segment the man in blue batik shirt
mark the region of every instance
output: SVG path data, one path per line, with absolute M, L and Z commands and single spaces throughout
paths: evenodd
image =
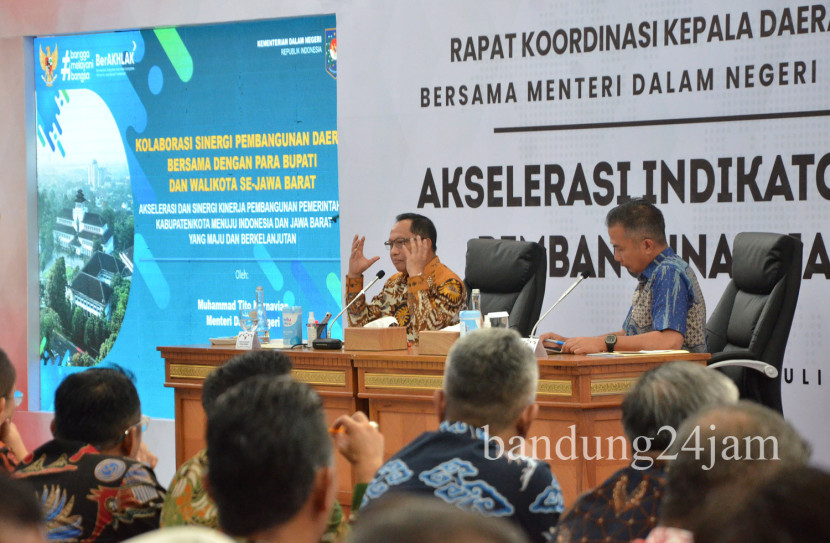
M 546 461 L 514 454 L 525 437 L 538 411 L 535 401 L 538 379 L 538 364 L 532 350 L 528 349 L 516 332 L 508 329 L 483 329 L 469 333 L 454 344 L 447 357 L 442 390 L 436 391 L 435 402 L 441 423 L 437 432 L 425 432 L 396 454 L 380 468 L 366 490 L 361 511 L 388 493 L 407 492 L 432 496 L 456 507 L 486 516 L 506 518 L 523 528 L 532 542 L 549 542 L 564 506 L 560 488 Z
M 541 340 L 557 340 L 564 343 L 561 347 L 562 352 L 580 354 L 610 351 L 625 351 L 683 349 L 693 352 L 706 352 L 706 312 L 704 299 L 694 272 L 666 243 L 664 215 L 653 205 L 642 199 L 635 199 L 620 205 L 610 211 L 605 219 L 616 260 L 639 282 L 633 296 L 631 307 L 620 331 L 591 337 L 565 337 L 552 333 L 542 334 Z

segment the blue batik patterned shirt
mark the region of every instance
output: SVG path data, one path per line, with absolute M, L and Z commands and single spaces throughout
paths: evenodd
M 533 542 L 549 542 L 564 506 L 561 490 L 547 463 L 533 458 L 504 454 L 495 440 L 490 440 L 484 430 L 461 422 L 441 422 L 438 432 L 425 432 L 400 451 L 382 466 L 366 490 L 361 507 L 363 509 L 388 492 L 403 491 L 431 495 L 460 508 L 486 516 L 504 517 L 513 521 L 523 528 Z
M 636 335 L 653 331 L 674 330 L 684 335 L 684 342 L 682 348 L 692 352 L 706 352 L 706 311 L 704 299 L 695 274 L 690 266 L 684 261 L 669 247 L 656 256 L 653 260 L 638 277 L 639 283 L 634 293 L 631 307 L 623 325 L 626 335 Z

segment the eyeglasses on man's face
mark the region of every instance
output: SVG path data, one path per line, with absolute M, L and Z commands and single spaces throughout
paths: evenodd
M 384 246 L 385 246 L 387 250 L 391 250 L 393 246 L 399 250 L 403 247 L 408 245 L 413 238 L 399 238 L 394 240 L 384 242 Z
M 140 420 L 136 423 L 128 427 L 120 437 L 118 442 L 122 441 L 129 433 L 130 429 L 135 428 L 139 429 L 142 433 L 146 432 L 149 426 L 150 420 L 149 416 L 145 415 L 141 415 Z
M 141 417 L 138 423 L 134 424 L 131 428 L 134 427 L 138 428 L 142 433 L 146 432 L 149 426 L 150 420 L 149 416 L 145 415 L 141 415 Z M 128 427 L 127 431 L 130 429 Z

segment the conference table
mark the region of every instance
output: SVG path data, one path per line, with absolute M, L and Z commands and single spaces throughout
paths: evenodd
M 650 353 L 631 356 L 595 356 L 554 354 L 539 358 L 538 415 L 524 444 L 524 451 L 548 462 L 561 486 L 566 505 L 571 505 L 580 494 L 594 487 L 630 461 L 631 453 L 622 429 L 620 406 L 625 394 L 643 372 L 669 361 L 682 360 L 704 363 L 710 355 L 687 353 Z M 294 379 L 310 384 L 320 394 L 329 424 L 340 415 L 362 411 L 377 423 L 385 438 L 385 454 L 387 458 L 423 432 L 436 430 L 439 423 L 433 401 L 435 391 L 441 388 L 445 356 L 420 355 L 417 345 L 404 351 L 330 351 L 305 349 L 281 350 L 292 359 Z M 165 386 L 174 388 L 176 456 L 177 467 L 205 446 L 205 415 L 201 405 L 202 382 L 213 369 L 242 352 L 230 346 L 205 345 L 158 346 L 165 363 Z M 349 464 L 337 454 L 338 501 L 349 506 L 354 479 Z M 518 443 L 505 443 L 506 450 Z

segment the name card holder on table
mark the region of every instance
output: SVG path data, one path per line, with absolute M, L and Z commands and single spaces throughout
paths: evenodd
M 529 337 L 527 338 L 522 338 L 522 341 L 531 349 L 538 358 L 546 358 L 548 354 L 544 346 L 542 341 L 538 338 Z
M 243 331 L 238 334 L 235 348 L 238 350 L 257 350 L 261 349 L 261 344 L 257 333 L 254 329 L 253 331 Z

